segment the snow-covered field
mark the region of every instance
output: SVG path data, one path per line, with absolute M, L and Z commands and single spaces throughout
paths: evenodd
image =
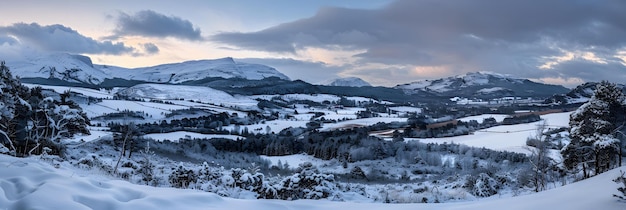
M 119 92 L 120 94 L 133 97 L 165 100 L 178 99 L 194 100 L 219 105 L 221 104 L 228 107 L 236 107 L 244 109 L 250 109 L 257 106 L 257 101 L 245 96 L 233 96 L 223 91 L 222 91 L 207 87 L 195 86 L 174 85 L 158 84 L 141 84 L 126 89 Z
M 309 121 L 286 120 L 273 120 L 271 121 L 267 121 L 264 123 L 259 124 L 247 125 L 236 126 L 234 125 L 224 126 L 223 129 L 230 131 L 234 130 L 238 132 L 242 132 L 246 127 L 250 133 L 270 133 L 274 132 L 277 133 L 287 128 L 292 127 L 296 128 L 299 127 L 306 127 L 306 123 Z M 271 128 L 268 131 L 267 127 Z M 238 130 L 235 128 L 239 128 Z
M 142 137 L 152 139 L 158 141 L 160 141 L 169 140 L 174 142 L 178 142 L 179 139 L 183 139 L 187 138 L 192 139 L 201 139 L 205 138 L 209 139 L 214 138 L 222 138 L 236 140 L 239 138 L 243 138 L 243 137 L 235 135 L 230 135 L 208 134 L 204 134 L 192 132 L 184 131 L 175 131 L 177 132 L 163 133 L 159 133 L 147 134 Z
M 145 118 L 160 119 L 165 118 L 165 114 L 169 113 L 173 110 L 186 109 L 186 106 L 165 104 L 149 102 L 130 101 L 122 100 L 104 100 L 101 102 L 83 106 L 82 107 L 84 111 L 89 118 L 94 117 L 101 116 L 106 114 L 115 113 L 126 110 L 131 111 L 140 111 L 148 114 Z
M 397 122 L 406 122 L 407 118 L 382 117 L 375 117 L 373 118 L 366 118 L 358 119 L 343 121 L 335 123 L 327 123 L 323 125 L 321 131 L 326 131 L 344 128 L 356 127 L 360 127 L 373 125 L 380 122 L 386 123 Z
M 69 90 L 71 92 L 79 93 L 88 97 L 100 98 L 105 99 L 109 99 L 113 98 L 114 92 L 115 91 L 109 91 L 102 89 L 103 90 L 98 90 L 89 88 L 75 87 L 57 86 L 47 85 L 31 84 L 27 84 L 25 83 L 24 85 L 30 88 L 33 88 L 39 86 L 43 88 L 44 89 L 50 89 L 58 93 L 62 93 Z
M 482 123 L 486 118 L 492 118 L 492 117 L 498 122 L 503 122 L 501 121 L 510 115 L 498 114 L 484 114 L 482 115 L 472 116 L 468 117 L 460 118 L 458 120 L 467 122 L 472 120 L 476 120 L 478 123 Z
M 323 103 L 324 101 L 331 102 L 336 102 L 340 100 L 339 96 L 327 94 L 286 94 L 282 95 L 256 95 L 251 97 L 260 99 L 269 100 L 275 97 L 278 97 L 286 101 L 307 100 L 319 103 Z M 360 97 L 346 97 L 346 99 L 355 101 L 356 102 L 361 102 L 378 101 L 370 98 Z
M 422 111 L 422 109 L 420 108 L 404 106 L 400 106 L 398 107 L 392 107 L 388 109 L 398 112 L 407 113 L 421 113 Z
M 542 121 L 533 123 L 513 125 L 508 125 L 498 126 L 487 129 L 477 131 L 472 135 L 468 135 L 443 138 L 418 139 L 412 138 L 409 140 L 418 140 L 425 143 L 445 143 L 443 142 L 463 144 L 475 147 L 484 147 L 490 149 L 501 151 L 508 151 L 528 154 L 531 151 L 525 146 L 527 138 L 536 134 L 537 125 L 543 123 Z M 542 115 L 541 118 L 546 121 L 549 128 L 565 127 L 569 126 L 569 116 L 571 112 L 566 112 L 562 113 L 557 113 Z
M 553 209 L 584 210 L 591 209 L 614 210 L 624 209 L 626 205 L 612 196 L 617 190 L 618 185 L 610 181 L 619 175 L 620 170 L 626 170 L 626 167 L 618 168 L 592 178 L 561 187 L 533 194 L 514 197 L 500 198 L 494 197 L 476 201 L 433 204 L 399 204 L 365 203 L 355 200 L 344 202 L 338 202 L 322 200 L 298 200 L 294 201 L 272 200 L 244 200 L 221 197 L 215 194 L 200 191 L 169 188 L 158 188 L 134 184 L 124 181 L 110 179 L 104 176 L 91 176 L 90 172 L 72 167 L 66 162 L 56 163 L 56 168 L 40 157 L 20 158 L 0 155 L 0 192 L 0 209 L 94 209 L 98 210 L 111 209 L 259 209 L 295 209 L 299 210 L 318 209 L 338 210 L 353 209 L 409 209 L 413 210 L 424 209 L 434 210 L 445 209 L 476 209 L 487 210 L 506 209 L 511 210 L 524 209 Z
M 269 156 L 261 155 L 260 157 L 267 160 L 271 161 L 271 166 L 278 166 L 280 162 L 283 166 L 286 162 L 289 166 L 289 168 L 293 169 L 297 168 L 300 164 L 307 162 L 309 162 L 313 164 L 313 165 L 320 166 L 329 161 L 327 161 L 317 158 L 314 157 L 310 155 L 302 154 L 294 154 L 296 155 L 276 156 Z

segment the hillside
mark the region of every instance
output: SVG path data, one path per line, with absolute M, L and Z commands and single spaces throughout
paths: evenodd
M 356 77 L 347 77 L 345 78 L 338 78 L 333 80 L 326 83 L 326 85 L 331 86 L 341 86 L 356 87 L 371 86 L 371 84 L 365 81 L 360 78 Z
M 577 86 L 570 91 L 566 93 L 560 94 L 555 95 L 546 99 L 546 103 L 563 104 L 578 104 L 586 102 L 592 97 L 597 85 L 600 84 L 597 82 L 588 82 Z M 623 92 L 626 91 L 626 86 L 621 84 L 617 84 L 619 88 L 621 88 Z
M 620 170 L 626 170 L 626 167 L 615 169 L 592 178 L 558 188 L 529 195 L 514 197 L 463 202 L 438 204 L 399 204 L 361 203 L 357 200 L 342 202 L 311 200 L 283 201 L 279 200 L 244 200 L 221 197 L 215 194 L 193 190 L 187 190 L 168 188 L 158 188 L 141 185 L 137 185 L 124 181 L 114 180 L 97 172 L 74 168 L 66 162 L 54 162 L 55 167 L 37 157 L 23 159 L 0 155 L 0 163 L 5 170 L 0 170 L 0 188 L 4 193 L 0 195 L 0 208 L 5 209 L 332 209 L 389 209 L 392 204 L 394 209 L 481 209 L 485 210 L 500 209 L 504 206 L 508 209 L 566 209 L 575 210 L 592 209 L 615 210 L 624 208 L 624 203 L 619 202 L 611 195 L 616 192 L 617 184 L 610 181 L 618 175 Z

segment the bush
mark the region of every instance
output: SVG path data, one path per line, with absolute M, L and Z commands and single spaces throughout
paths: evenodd
M 277 197 L 285 200 L 308 199 L 318 199 L 327 198 L 334 194 L 338 187 L 334 183 L 334 175 L 322 174 L 309 162 L 301 163 L 297 171 L 297 173 L 282 180 L 277 189 Z
M 192 170 L 188 170 L 184 168 L 181 163 L 181 165 L 179 165 L 177 169 L 173 170 L 172 174 L 169 175 L 169 183 L 170 183 L 172 187 L 179 188 L 188 188 L 191 183 L 196 183 L 197 179 L 196 175 L 195 174 Z
M 484 173 L 480 173 L 476 178 L 473 185 L 471 189 L 471 193 L 476 196 L 481 197 L 488 197 L 497 194 L 497 190 L 499 189 L 499 186 L 497 182 L 491 177 L 488 174 Z

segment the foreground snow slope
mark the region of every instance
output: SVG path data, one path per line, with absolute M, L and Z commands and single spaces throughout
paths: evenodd
M 477 209 L 486 210 L 505 209 L 509 210 L 526 209 L 596 209 L 609 210 L 626 209 L 626 204 L 617 201 L 611 194 L 616 193 L 617 185 L 610 180 L 619 175 L 619 170 L 626 170 L 626 166 L 580 182 L 531 195 L 503 198 L 489 198 L 481 201 L 437 204 L 392 204 L 341 202 L 306 200 L 289 201 L 275 200 L 242 200 L 220 197 L 215 194 L 192 190 L 186 190 L 167 188 L 157 188 L 132 184 L 124 181 L 114 180 L 109 180 L 101 176 L 93 176 L 92 172 L 70 168 L 63 162 L 58 170 L 37 157 L 25 159 L 20 159 L 0 154 L 0 209 L 128 209 L 132 210 L 141 209 L 278 209 L 296 209 L 300 210 L 317 209 L 395 209 L 399 210 L 406 209 L 416 210 L 423 209 Z

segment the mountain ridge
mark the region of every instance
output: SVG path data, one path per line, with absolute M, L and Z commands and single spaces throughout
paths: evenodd
M 334 79 L 330 81 L 325 82 L 324 85 L 333 86 L 355 87 L 372 86 L 371 84 L 358 77 L 342 77 L 344 78 L 340 78 Z
M 509 96 L 530 97 L 548 97 L 554 94 L 561 94 L 566 93 L 570 90 L 560 85 L 543 84 L 531 81 L 528 79 L 520 78 L 509 75 L 500 74 L 488 72 L 471 72 L 464 75 L 460 75 L 432 80 L 425 80 L 408 83 L 395 86 L 394 88 L 400 89 L 404 91 L 408 94 L 431 93 L 436 95 L 449 97 L 460 96 L 478 98 L 489 98 Z
M 264 65 L 239 62 L 230 57 L 212 60 L 208 59 L 187 61 L 176 63 L 170 63 L 153 66 L 134 68 L 129 68 L 107 65 L 103 65 L 93 64 L 90 58 L 86 56 L 63 53 L 36 56 L 18 61 L 10 61 L 7 65 L 11 66 L 12 71 L 18 76 L 22 78 L 41 78 L 50 79 L 54 78 L 69 82 L 97 85 L 108 79 L 120 78 L 121 79 L 160 83 L 170 83 L 174 84 L 194 80 L 212 77 L 233 78 L 243 78 L 253 80 L 258 80 L 270 77 L 277 77 L 282 79 L 289 80 L 288 77 L 274 68 Z

